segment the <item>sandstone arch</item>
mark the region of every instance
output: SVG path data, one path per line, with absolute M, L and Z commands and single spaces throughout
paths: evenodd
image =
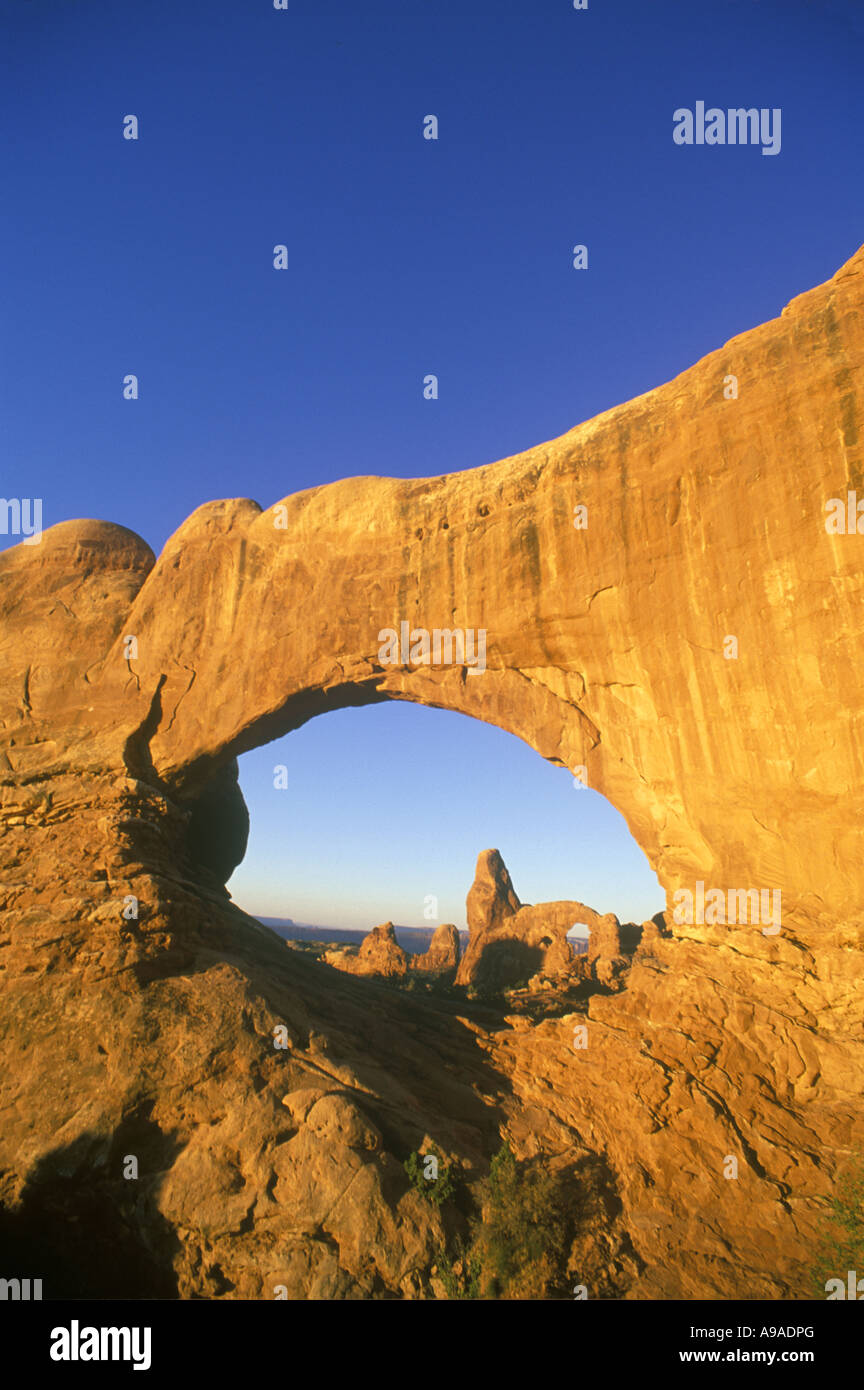
M 788 907 L 862 914 L 857 831 L 835 832 L 838 797 L 856 824 L 860 814 L 855 664 L 861 624 L 854 539 L 826 535 L 823 503 L 859 477 L 856 395 L 862 253 L 824 286 L 801 296 L 776 320 L 733 341 L 669 384 L 514 459 L 432 480 L 351 479 L 298 494 L 263 512 L 251 501 L 207 503 L 182 525 L 145 578 L 147 546 L 119 528 L 70 522 L 46 534 L 42 546 L 6 553 L 2 573 L 23 571 L 25 586 L 73 558 L 78 574 L 114 573 L 133 603 L 104 612 L 79 657 L 65 662 L 41 668 L 27 727 L 46 709 L 56 739 L 58 714 L 85 761 L 94 735 L 119 766 L 122 742 L 148 755 L 159 777 L 182 793 L 201 787 L 215 765 L 332 707 L 387 698 L 411 699 L 471 714 L 516 733 L 554 763 L 587 769 L 588 781 L 621 811 L 666 888 L 710 872 L 781 884 Z M 472 680 L 462 669 L 381 667 L 377 632 L 404 619 L 414 626 L 488 630 L 488 672 Z M 808 643 L 790 605 L 812 594 L 833 640 Z M 54 607 L 44 638 L 62 651 L 67 642 L 65 610 Z M 742 386 L 738 402 L 723 400 L 723 376 L 733 364 Z M 573 529 L 576 501 L 588 505 L 588 530 Z M 137 636 L 138 660 L 124 661 L 122 638 Z M 25 661 L 6 680 L 20 702 Z M 738 660 L 722 656 L 727 633 L 739 639 Z M 817 888 L 807 865 L 816 858 L 822 866 Z
M 599 937 L 607 954 L 611 932 L 617 941 L 619 924 L 614 914 L 603 915 L 576 900 L 548 902 L 534 905 L 521 904 L 499 851 L 492 848 L 479 853 L 474 880 L 466 900 L 469 941 L 456 975 L 456 984 L 495 989 L 525 983 L 528 976 L 542 972 L 555 973 L 571 966 L 572 954 L 566 939 L 568 931 L 578 921 L 588 926 L 591 934 L 590 958 Z
M 338 1036 L 316 976 L 294 961 L 290 978 L 270 936 L 230 906 L 220 884 L 246 833 L 231 774 L 234 756 L 337 706 L 395 697 L 455 709 L 511 730 L 551 761 L 576 768 L 621 811 L 668 893 L 695 881 L 783 890 L 783 934 L 692 924 L 641 947 L 621 996 L 591 1000 L 590 1045 L 574 1059 L 563 1021 L 488 1040 L 488 1053 L 513 1092 L 500 1103 L 512 1130 L 560 1157 L 569 1142 L 604 1154 L 620 1185 L 635 1295 L 797 1294 L 833 1169 L 861 1140 L 863 898 L 860 651 L 864 625 L 860 537 L 827 534 L 824 503 L 861 487 L 864 249 L 824 285 L 796 298 L 778 319 L 735 339 L 671 382 L 511 460 L 431 480 L 351 479 L 286 498 L 280 513 L 244 499 L 202 506 L 169 541 L 158 561 L 134 533 L 102 522 L 68 522 L 0 556 L 0 754 L 6 1007 L 29 1024 L 12 1038 L 23 1059 L 0 1099 L 13 1120 L 0 1138 L 0 1184 L 11 1203 L 42 1156 L 96 1126 L 88 1152 L 147 1101 L 166 1134 L 172 1125 L 158 1105 L 199 1075 L 176 1040 L 163 1042 L 150 1018 L 160 999 L 181 997 L 193 1028 L 218 999 L 256 1084 L 235 1090 L 242 1143 L 224 1115 L 224 1080 L 182 1113 L 181 1154 L 160 1188 L 160 1210 L 182 1235 L 180 1289 L 225 1289 L 200 1263 L 210 1227 L 193 1203 L 202 1163 L 213 1186 L 222 1270 L 253 1293 L 252 1255 L 235 1182 L 213 1177 L 219 1127 L 199 1138 L 218 1110 L 225 1154 L 243 1152 L 244 1182 L 264 1202 L 292 1144 L 271 1116 L 286 1077 L 266 1045 L 272 1018 L 291 1013 L 294 1089 L 324 1071 L 362 1106 L 377 1096 L 395 1130 L 421 1103 L 359 1047 L 326 1071 L 311 1010 Z M 382 666 L 377 632 L 399 625 L 488 630 L 488 671 Z M 341 1291 L 366 1278 L 344 1223 L 328 1245 L 303 1232 L 293 1286 Z M 406 1291 L 372 1160 L 362 1170 L 383 1232 L 370 1258 L 386 1288 Z M 355 1116 L 340 1131 L 346 1166 L 373 1131 Z M 746 1183 L 733 1190 L 721 1172 L 728 1151 L 741 1156 Z M 50 1036 L 57 1015 L 67 1020 L 60 1050 L 28 1041 Z M 130 893 L 142 914 L 120 922 L 118 905 Z M 588 507 L 588 530 L 572 527 L 574 505 Z M 729 372 L 741 383 L 736 402 L 722 396 Z M 142 1056 L 122 1061 L 131 1027 Z M 305 1154 L 319 1141 L 300 1116 Z M 93 1029 L 113 1034 L 97 1057 Z M 109 1055 L 114 1089 L 102 1097 Z M 480 1144 L 453 1129 L 452 1144 Z M 466 1093 L 459 1102 L 483 1129 Z

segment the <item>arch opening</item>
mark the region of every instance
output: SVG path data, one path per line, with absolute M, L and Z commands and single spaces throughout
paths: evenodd
M 289 938 L 351 947 L 381 924 L 393 924 L 397 945 L 413 956 L 427 950 L 438 927 L 453 925 L 460 936 L 463 955 L 470 939 L 466 899 L 478 853 L 495 844 L 514 872 L 525 905 L 591 901 L 623 920 L 643 921 L 663 907 L 663 890 L 623 819 L 605 798 L 583 787 L 577 791 L 567 771 L 539 757 L 530 745 L 493 725 L 448 711 L 395 699 L 357 709 L 342 707 L 240 757 L 239 782 L 252 819 L 248 849 L 227 883 L 237 905 Z M 589 927 L 580 923 L 577 902 L 565 919 L 532 934 L 523 963 L 512 973 L 520 980 L 544 970 L 551 955 L 565 947 L 568 960 L 586 953 Z

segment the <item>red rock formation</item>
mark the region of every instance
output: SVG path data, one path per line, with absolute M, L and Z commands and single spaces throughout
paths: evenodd
M 362 976 L 380 976 L 384 978 L 402 978 L 408 971 L 408 958 L 406 953 L 398 944 L 392 922 L 388 922 L 375 927 L 366 935 L 357 951 L 336 950 L 325 953 L 324 961 L 347 973 Z
M 608 922 L 618 923 L 614 916 L 602 917 L 592 909 L 577 901 L 560 901 L 535 905 L 521 905 L 499 851 L 493 849 L 480 852 L 478 857 L 475 878 L 466 901 L 469 940 L 455 982 L 479 990 L 494 991 L 523 984 L 534 974 L 553 975 L 570 969 L 574 955 L 566 939 L 568 931 L 579 921 L 593 930 L 596 923 L 603 933 L 603 952 L 608 952 Z
M 423 973 L 445 974 L 451 971 L 455 973 L 460 961 L 461 942 L 458 930 L 454 924 L 442 924 L 435 930 L 427 952 L 409 958 L 410 968 Z
M 614 914 L 606 914 L 593 925 L 589 936 L 588 963 L 592 977 L 602 984 L 608 985 L 614 982 L 629 965 L 622 951 L 620 923 Z
M 605 1174 L 613 1219 L 578 1259 L 591 1287 L 641 1297 L 803 1296 L 834 1175 L 864 1141 L 861 951 L 864 940 L 861 537 L 826 528 L 826 503 L 864 492 L 864 249 L 826 284 L 797 297 L 777 320 L 737 337 L 671 382 L 510 460 L 429 480 L 352 479 L 302 492 L 265 511 L 248 499 L 202 506 L 170 540 L 155 564 L 146 544 L 120 526 L 68 522 L 0 556 L 0 953 L 6 1069 L 0 1078 L 0 1188 L 7 1243 L 51 1230 L 51 1275 L 100 1292 L 269 1297 L 276 1282 L 303 1297 L 416 1293 L 441 1232 L 435 1214 L 401 1183 L 401 1158 L 428 1135 L 476 1171 L 505 1126 L 516 1149 L 564 1170 L 591 1163 Z M 584 773 L 621 811 L 668 893 L 667 932 L 639 945 L 621 992 L 590 999 L 587 1048 L 573 1050 L 571 1019 L 489 1031 L 303 959 L 230 905 L 223 884 L 244 850 L 246 821 L 232 759 L 330 709 L 392 698 L 457 710 L 510 730 L 552 762 Z M 379 633 L 400 623 L 487 631 L 487 669 L 387 663 Z M 706 886 L 782 891 L 782 931 L 673 919 L 675 890 Z M 282 1097 L 309 1090 L 337 1091 L 347 1107 L 300 1108 L 288 1126 Z M 134 1203 L 121 1158 L 141 1158 Z M 574 505 L 587 507 L 588 529 L 573 528 Z M 734 1183 L 723 1175 L 729 1154 L 740 1166 Z

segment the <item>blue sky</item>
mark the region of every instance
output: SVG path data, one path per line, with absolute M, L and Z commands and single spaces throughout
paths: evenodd
M 220 496 L 253 496 L 263 507 L 293 491 L 356 473 L 424 476 L 473 466 L 519 451 L 660 383 L 832 274 L 864 239 L 864 180 L 860 179 L 864 99 L 864 8 L 855 0 L 732 0 L 710 6 L 686 0 L 592 0 L 578 13 L 567 0 L 396 0 L 375 4 L 291 0 L 285 13 L 262 0 L 38 3 L 0 3 L 2 334 L 0 338 L 0 490 L 5 497 L 41 497 L 44 524 L 90 515 L 133 527 L 157 549 L 196 505 Z M 662 905 L 655 879 L 616 813 L 503 733 L 437 711 L 390 706 L 334 714 L 243 760 L 241 775 L 254 823 L 248 859 L 233 886 L 252 910 L 347 925 L 424 921 L 416 894 L 438 891 L 444 919 L 458 920 L 478 849 L 499 846 L 526 901 L 572 895 L 638 919 Z M 696 104 L 782 108 L 782 150 L 773 158 L 752 147 L 676 147 L 672 112 Z M 291 767 L 292 793 L 272 792 L 273 763 Z M 589 246 L 588 271 L 572 270 L 573 244 Z M 439 141 L 422 139 L 423 116 L 438 115 Z M 423 400 L 422 378 L 439 375 L 439 400 Z M 139 376 L 139 400 L 122 399 L 125 374 Z M 288 245 L 289 269 L 273 270 L 274 244 Z M 139 140 L 122 139 L 123 116 L 139 118 Z
M 391 702 L 358 710 L 341 711 L 313 720 L 285 738 L 254 751 L 241 759 L 241 779 L 253 828 L 250 851 L 229 885 L 236 901 L 261 915 L 288 916 L 300 921 L 366 929 L 388 919 L 409 926 L 434 926 L 443 921 L 465 926 L 465 900 L 480 849 L 499 848 L 523 903 L 570 899 L 640 922 L 666 905 L 658 882 L 620 815 L 607 800 L 542 759 L 528 745 L 508 733 L 456 713 Z M 274 767 L 285 768 L 287 787 L 274 787 Z

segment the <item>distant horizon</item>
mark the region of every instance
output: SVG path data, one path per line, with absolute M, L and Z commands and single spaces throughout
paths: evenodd
M 265 925 L 288 925 L 307 930 L 327 930 L 342 931 L 364 936 L 376 928 L 341 927 L 333 923 L 313 923 L 296 921 L 296 919 L 273 916 L 267 917 L 258 915 L 255 919 Z M 570 939 L 587 939 L 590 934 L 588 927 L 583 924 L 577 924 L 568 930 L 566 936 Z M 393 921 L 394 931 L 426 931 L 433 932 L 441 923 L 431 924 L 426 927 L 414 927 Z M 470 928 L 456 926 L 460 935 L 470 936 Z M 374 925 L 383 925 L 383 921 Z

